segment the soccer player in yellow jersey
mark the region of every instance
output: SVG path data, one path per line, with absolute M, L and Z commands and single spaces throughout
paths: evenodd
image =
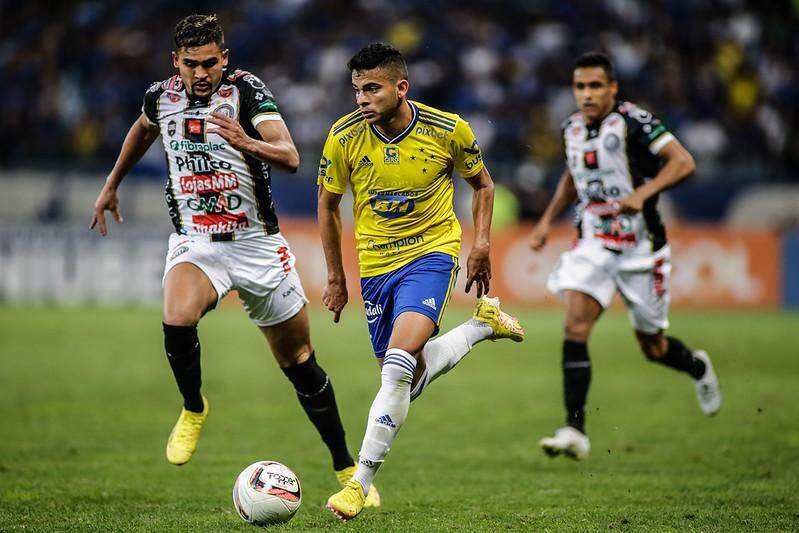
M 343 520 L 354 518 L 362 509 L 374 477 L 408 413 L 410 403 L 433 380 L 452 369 L 478 342 L 487 339 L 509 338 L 519 343 L 525 334 L 517 320 L 499 309 L 499 301 L 486 296 L 491 278 L 489 234 L 493 203 L 493 182 L 483 162 L 479 146 L 468 123 L 457 116 L 407 99 L 409 84 L 406 63 L 398 50 L 379 42 L 363 48 L 348 62 L 358 110 L 338 120 L 331 128 L 320 163 L 318 217 L 329 277 L 322 299 L 337 321 L 348 299 L 340 245 L 341 234 L 340 201 L 349 183 L 354 197 L 355 228 L 360 267 L 361 288 L 372 345 L 381 367 L 381 387 L 371 407 L 356 473 L 343 490 L 330 497 L 327 506 Z M 475 284 L 478 300 L 473 319 L 433 340 L 457 277 L 461 230 L 453 209 L 454 169 L 474 188 L 473 207 L 475 238 L 467 263 L 466 292 Z

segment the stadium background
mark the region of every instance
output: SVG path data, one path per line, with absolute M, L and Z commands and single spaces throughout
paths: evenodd
M 240 527 L 227 493 L 235 474 L 253 459 L 272 458 L 286 462 L 299 473 L 308 499 L 289 528 L 326 530 L 332 523 L 319 509 L 333 487 L 323 447 L 298 408 L 287 382 L 268 360 L 263 340 L 234 303 L 202 321 L 204 383 L 215 408 L 195 463 L 175 471 L 161 457 L 178 399 L 162 351 L 159 306 L 166 239 L 171 230 L 162 194 L 165 169 L 158 141 L 120 188 L 124 225 L 111 224 L 107 239 L 87 230 L 94 201 L 149 83 L 171 75 L 171 35 L 175 22 L 190 12 L 218 12 L 234 64 L 258 73 L 273 90 L 300 152 L 302 165 L 298 175 L 274 174 L 274 192 L 283 231 L 293 246 L 304 283 L 315 304 L 325 276 L 315 222 L 315 169 L 330 122 L 354 107 L 345 61 L 362 45 L 377 38 L 397 45 L 409 59 L 413 98 L 466 116 L 476 131 L 498 189 L 493 253 L 495 289 L 521 318 L 530 336 L 521 347 L 497 343 L 478 348 L 459 370 L 426 392 L 379 479 L 387 506 L 348 525 L 353 530 L 742 530 L 799 530 L 799 433 L 795 428 L 796 334 L 799 297 L 799 2 L 724 0 L 473 1 L 419 0 L 183 2 L 0 1 L 0 380 L 0 530 L 226 530 Z M 675 249 L 673 330 L 691 345 L 709 349 L 721 376 L 726 406 L 710 423 L 698 414 L 691 385 L 677 373 L 655 369 L 638 354 L 624 314 L 617 308 L 604 317 L 590 343 L 596 360 L 589 426 L 595 453 L 585 464 L 550 461 L 535 451 L 535 440 L 561 423 L 560 354 L 562 310 L 543 288 L 544 279 L 572 235 L 568 214 L 545 252 L 534 256 L 525 243 L 530 225 L 544 209 L 562 169 L 558 124 L 575 108 L 569 86 L 572 61 L 579 53 L 599 47 L 616 60 L 622 95 L 661 116 L 697 159 L 697 173 L 661 199 Z M 366 407 L 378 385 L 361 310 L 350 238 L 347 258 L 352 302 L 337 327 L 317 305 L 310 310 L 316 353 L 333 378 L 353 451 L 362 432 Z M 444 330 L 468 317 L 470 299 L 458 291 Z M 456 208 L 469 232 L 469 190 L 460 186 Z M 490 496 L 481 489 L 487 474 L 492 482 Z
M 382 39 L 397 45 L 409 59 L 413 98 L 465 115 L 475 129 L 494 177 L 499 184 L 496 228 L 533 220 L 543 211 L 563 166 L 558 124 L 575 109 L 569 85 L 572 60 L 582 51 L 600 47 L 616 61 L 622 95 L 659 115 L 697 158 L 697 175 L 665 196 L 662 203 L 675 238 L 675 295 L 677 304 L 766 306 L 799 305 L 796 266 L 799 256 L 795 231 L 799 218 L 799 96 L 795 2 L 702 1 L 638 2 L 627 0 L 576 3 L 499 1 L 487 13 L 484 2 L 407 1 L 399 3 L 375 0 L 356 2 L 286 0 L 271 2 L 245 2 L 219 9 L 213 2 L 2 2 L 0 64 L 6 82 L 0 85 L 0 181 L 8 201 L 0 212 L 1 298 L 14 301 L 158 301 L 160 269 L 169 224 L 161 193 L 165 170 L 162 150 L 158 141 L 120 189 L 125 227 L 112 227 L 112 237 L 104 242 L 84 230 L 94 199 L 151 82 L 171 75 L 171 34 L 175 21 L 191 10 L 219 12 L 233 63 L 254 71 L 272 88 L 301 154 L 302 167 L 296 177 L 274 173 L 274 192 L 283 228 L 301 255 L 300 268 L 313 295 L 324 279 L 318 247 L 296 245 L 315 240 L 315 231 L 301 220 L 315 214 L 315 175 L 322 143 L 331 122 L 354 107 L 345 64 L 352 52 L 371 40 Z M 502 297 L 535 303 L 548 301 L 541 282 L 569 238 L 568 232 L 541 257 L 525 252 L 523 231 L 497 236 L 497 289 Z M 457 208 L 469 226 L 469 192 L 462 186 Z

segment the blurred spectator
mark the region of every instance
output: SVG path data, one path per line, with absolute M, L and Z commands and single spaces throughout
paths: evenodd
M 224 27 L 233 65 L 242 65 L 262 77 L 273 90 L 304 158 L 304 178 L 312 180 L 320 146 L 333 120 L 355 107 L 345 64 L 351 54 L 370 40 L 387 40 L 400 47 L 409 59 L 413 98 L 464 115 L 473 125 L 494 168 L 507 169 L 495 177 L 526 196 L 531 192 L 531 175 L 557 178 L 561 165 L 559 123 L 574 109 L 569 88 L 572 61 L 580 53 L 597 47 L 611 54 L 617 64 L 622 96 L 647 106 L 679 134 L 698 159 L 700 173 L 712 168 L 723 176 L 725 167 L 767 168 L 769 177 L 798 180 L 799 126 L 797 2 L 758 2 L 743 0 L 675 0 L 649 3 L 630 0 L 563 2 L 556 0 L 503 0 L 489 3 L 473 0 L 358 0 L 301 0 L 245 1 L 228 4 L 205 1 L 39 1 L 7 0 L 0 3 L 0 145 L 0 162 L 4 166 L 70 162 L 105 168 L 112 162 L 127 129 L 138 113 L 148 83 L 171 75 L 170 53 L 172 28 L 181 17 L 193 12 L 218 12 Z

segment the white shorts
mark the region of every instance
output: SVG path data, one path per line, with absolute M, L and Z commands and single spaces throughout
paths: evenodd
M 242 304 L 255 324 L 259 326 L 271 326 L 285 321 L 297 314 L 308 301 L 295 268 L 295 257 L 291 252 L 287 241 L 279 234 L 250 237 L 236 241 L 212 242 L 207 237 L 181 235 L 174 233 L 170 236 L 163 279 L 174 266 L 181 263 L 191 263 L 201 269 L 210 280 L 217 293 L 217 303 L 232 289 L 237 290 Z
M 620 254 L 615 254 L 598 245 L 581 245 L 561 255 L 560 260 L 547 280 L 547 287 L 551 292 L 560 295 L 566 290 L 574 290 L 587 294 L 597 300 L 603 308 L 608 308 L 617 289 L 628 310 L 629 319 L 635 330 L 650 334 L 654 334 L 669 327 L 668 314 L 670 300 L 669 283 L 671 268 L 669 247 L 665 246 L 650 256 L 629 261 Z

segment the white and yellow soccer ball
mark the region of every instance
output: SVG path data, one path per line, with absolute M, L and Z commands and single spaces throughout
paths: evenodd
M 240 473 L 233 487 L 233 503 L 240 517 L 247 522 L 259 526 L 263 526 L 285 522 L 292 518 L 300 506 L 302 499 L 302 493 L 299 479 L 294 472 L 283 464 L 273 461 L 260 461 L 250 465 Z

